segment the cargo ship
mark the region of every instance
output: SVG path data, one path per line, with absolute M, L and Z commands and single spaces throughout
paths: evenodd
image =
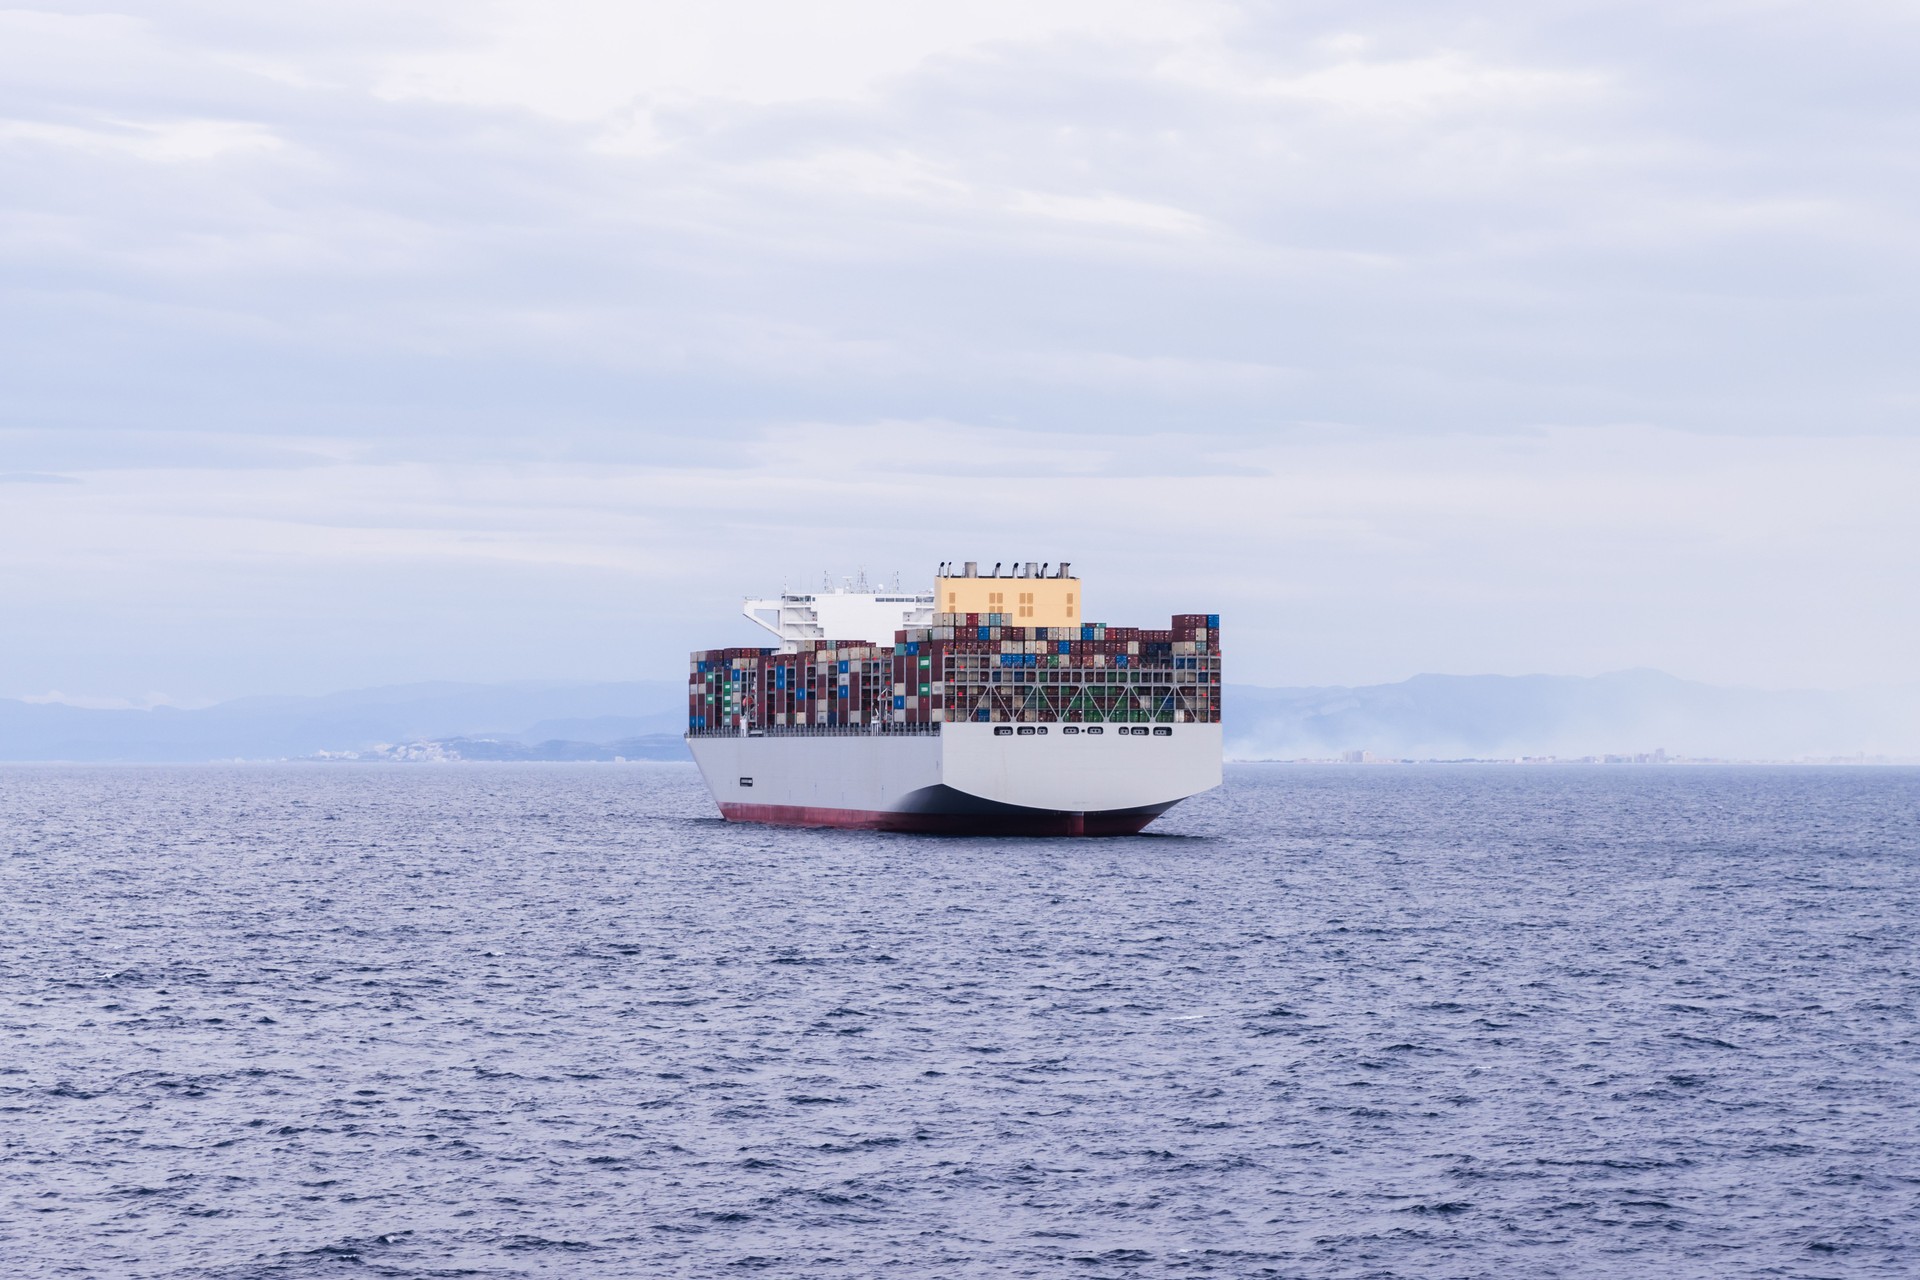
M 862 581 L 744 602 L 743 613 L 780 640 L 776 647 L 701 650 L 690 654 L 687 744 L 723 816 L 730 821 L 928 833 L 1100 836 L 1136 834 L 1182 799 L 1220 785 L 1222 755 L 1219 620 L 1214 614 L 1179 614 L 1160 630 L 1087 622 L 1081 584 L 1069 564 L 997 563 L 989 573 L 968 562 L 941 566 L 931 592 L 873 591 Z

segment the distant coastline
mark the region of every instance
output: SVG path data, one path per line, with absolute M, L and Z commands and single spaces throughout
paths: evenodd
M 1425 675 L 1374 686 L 1273 688 L 1228 683 L 1223 701 L 1228 760 L 1333 765 L 1480 763 L 1517 765 L 1824 764 L 1890 765 L 1920 762 L 1920 686 L 1852 692 L 1743 690 L 1686 681 L 1655 671 L 1628 671 L 1594 677 Z M 0 761 L 135 763 L 298 760 L 368 762 L 600 762 L 684 760 L 684 687 L 679 680 L 628 682 L 403 685 L 311 697 L 250 697 L 196 709 L 105 709 L 0 698 Z

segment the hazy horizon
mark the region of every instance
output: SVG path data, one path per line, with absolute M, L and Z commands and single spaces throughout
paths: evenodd
M 512 688 L 568 687 L 599 684 L 679 684 L 679 672 L 642 672 L 629 675 L 562 677 L 530 677 L 472 681 L 447 679 L 387 680 L 349 687 L 251 689 L 217 698 L 187 701 L 152 694 L 135 698 L 71 695 L 58 689 L 34 693 L 0 692 L 0 701 L 71 707 L 84 710 L 201 710 L 251 699 L 313 699 L 385 691 L 435 687 Z M 1271 691 L 1386 688 L 1426 678 L 1524 680 L 1593 680 L 1645 674 L 1733 692 L 1772 694 L 1810 693 L 1852 695 L 1883 693 L 1920 694 L 1920 679 L 1833 687 L 1744 685 L 1697 680 L 1648 666 L 1596 672 L 1493 671 L 1412 671 L 1395 679 L 1349 684 L 1308 684 L 1284 681 L 1243 680 L 1229 670 L 1225 684 Z M 755 643 L 751 635 L 740 643 Z
M 1920 684 L 1866 693 L 1766 692 L 1698 684 L 1648 669 L 1595 677 L 1425 675 L 1386 685 L 1272 688 L 1227 679 L 1222 704 L 1226 754 L 1229 759 L 1324 758 L 1358 750 L 1411 759 L 1570 757 L 1656 752 L 1718 760 L 1920 760 Z M 197 709 L 94 708 L 0 700 L 0 761 L 173 761 L 370 758 L 393 759 L 396 745 L 429 744 L 429 755 L 404 750 L 398 758 L 497 759 L 684 758 L 685 694 L 681 679 L 644 681 L 408 684 L 306 697 L 253 697 Z
M 907 10 L 879 4 L 451 2 L 122 5 L 0 12 L 0 274 L 10 298 L 0 323 L 0 694 L 139 706 L 419 682 L 671 678 L 691 648 L 752 641 L 739 598 L 859 570 L 921 583 L 943 559 L 1070 559 L 1084 575 L 1090 615 L 1144 626 L 1177 611 L 1220 612 L 1232 679 L 1267 686 L 1375 685 L 1430 671 L 1593 675 L 1645 668 L 1738 688 L 1844 690 L 1911 684 L 1920 613 L 1920 375 L 1913 366 L 1916 193 L 1909 172 L 1920 21 L 1885 0 L 1806 5 L 1420 6 L 1029 0 Z

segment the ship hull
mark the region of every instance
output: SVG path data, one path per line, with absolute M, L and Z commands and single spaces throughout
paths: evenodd
M 996 735 L 992 724 L 942 724 L 932 733 L 688 737 L 689 746 L 723 816 L 732 821 L 780 825 L 949 834 L 1084 836 L 1136 834 L 1180 800 L 1220 784 L 1220 726 L 1183 722 L 1160 734 L 1132 735 L 1108 725 L 1104 734 L 1064 734 L 1056 723 L 1044 734 Z
M 1088 813 L 1027 809 L 1010 806 L 998 810 L 950 811 L 870 811 L 797 806 L 724 803 L 719 808 L 728 821 L 785 826 L 973 836 L 1117 836 L 1137 834 L 1172 805 L 1157 806 L 1146 810 Z

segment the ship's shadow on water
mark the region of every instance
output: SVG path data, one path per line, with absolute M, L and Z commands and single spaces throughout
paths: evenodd
M 725 823 L 692 769 L 548 765 L 429 769 L 347 765 L 323 768 L 0 769 L 4 1018 L 0 1020 L 0 1269 L 7 1277 L 648 1276 L 946 1277 L 1908 1276 L 1920 1249 L 1920 1110 L 1911 1105 L 1916 1016 L 1911 923 L 1920 911 L 1920 772 L 1895 770 L 1229 768 L 1229 789 L 1183 801 L 1137 838 L 904 835 Z

